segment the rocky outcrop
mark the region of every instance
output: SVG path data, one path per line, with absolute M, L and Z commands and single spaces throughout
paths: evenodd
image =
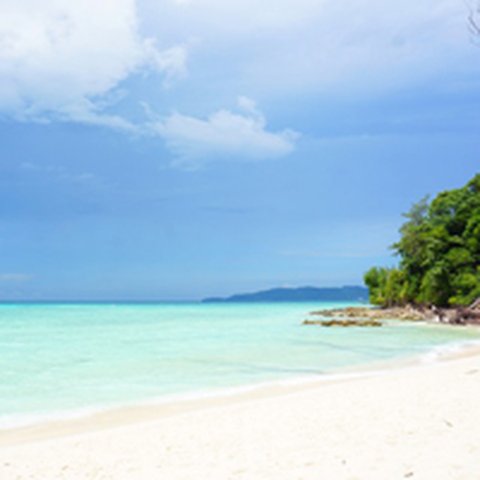
M 346 319 L 350 318 L 362 320 L 368 319 L 379 320 L 391 319 L 417 321 L 434 319 L 434 314 L 428 310 L 418 309 L 411 306 L 407 306 L 405 307 L 382 308 L 360 307 L 350 307 L 339 309 L 333 309 L 316 311 L 310 312 L 310 314 L 323 317 L 341 319 Z
M 304 324 L 330 324 L 324 326 L 333 326 L 337 325 L 346 326 L 378 326 L 376 325 L 369 325 L 368 321 L 377 321 L 380 323 L 384 320 L 424 321 L 456 325 L 480 325 L 480 298 L 469 307 L 438 308 L 434 306 L 426 307 L 408 305 L 404 307 L 378 308 L 379 307 L 350 307 L 339 309 L 330 309 L 310 312 L 311 315 L 322 317 L 324 319 L 316 320 L 306 320 Z
M 431 308 L 436 314 L 436 321 L 443 323 L 455 325 L 480 325 L 480 308 L 462 307 L 443 309 Z
M 342 319 L 320 320 L 311 320 L 307 319 L 303 321 L 303 325 L 316 325 L 324 327 L 380 327 L 384 324 L 377 320 L 369 320 L 347 319 Z

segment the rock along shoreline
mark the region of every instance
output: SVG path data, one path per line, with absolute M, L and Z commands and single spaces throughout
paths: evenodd
M 302 325 L 318 325 L 326 327 L 338 326 L 343 327 L 377 327 L 382 326 L 384 320 L 421 321 L 454 325 L 476 325 L 480 326 L 480 298 L 469 307 L 439 308 L 434 306 L 426 307 L 409 305 L 400 307 L 379 308 L 381 307 L 349 307 L 337 309 L 329 309 L 310 312 L 310 315 L 318 318 L 311 319 L 306 319 Z

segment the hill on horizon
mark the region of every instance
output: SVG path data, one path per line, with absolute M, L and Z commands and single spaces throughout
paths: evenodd
M 285 287 L 279 288 L 274 288 L 257 292 L 237 294 L 226 297 L 212 297 L 202 300 L 203 303 L 238 302 L 296 302 L 319 301 L 368 301 L 368 289 L 362 286 L 323 287 L 323 288 L 307 286 L 305 287 L 289 288 Z

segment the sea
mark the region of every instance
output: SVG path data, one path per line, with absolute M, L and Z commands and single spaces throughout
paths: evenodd
M 388 320 L 382 328 L 329 328 L 301 325 L 310 312 L 318 309 L 344 307 L 353 303 L 316 303 L 58 303 L 0 304 L 0 429 L 34 423 L 46 419 L 81 415 L 104 409 L 199 396 L 223 394 L 272 382 L 287 382 L 310 378 L 326 378 L 354 367 L 376 365 L 380 362 L 417 356 L 432 360 L 437 353 L 480 342 L 480 333 L 475 329 Z

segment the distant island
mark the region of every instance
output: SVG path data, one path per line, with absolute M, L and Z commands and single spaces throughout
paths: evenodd
M 307 286 L 308 287 L 290 288 L 277 288 L 251 293 L 236 294 L 225 298 L 215 297 L 203 299 L 201 303 L 240 302 L 299 302 L 322 301 L 346 301 L 359 302 L 368 300 L 368 289 L 362 286 L 350 286 L 322 288 Z

